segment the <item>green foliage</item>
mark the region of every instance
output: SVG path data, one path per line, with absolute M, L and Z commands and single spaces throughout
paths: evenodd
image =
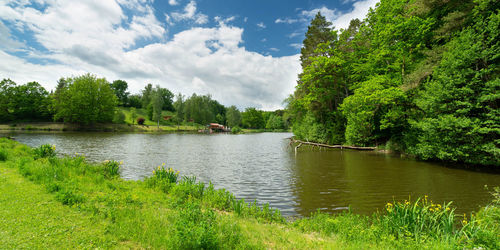
M 318 45 L 322 43 L 326 43 L 333 40 L 334 36 L 330 27 L 332 23 L 327 21 L 325 17 L 318 12 L 315 17 L 311 22 L 305 35 L 306 39 L 305 37 L 303 44 L 305 45 L 301 49 L 301 64 L 304 69 L 310 62 L 311 57 L 316 55 L 315 51 Z
M 50 101 L 49 94 L 38 82 L 29 82 L 24 85 L 15 86 L 17 84 L 9 79 L 3 79 L 0 83 L 0 121 L 26 120 L 28 121 L 45 120 L 49 120 L 51 116 L 50 107 Z
M 495 187 L 492 193 L 494 198 L 491 204 L 490 204 L 485 207 L 481 208 L 477 214 L 472 213 L 470 216 L 470 220 L 464 215 L 461 222 L 462 226 L 460 233 L 461 235 L 460 242 L 467 246 L 465 248 L 475 248 L 500 249 L 500 235 L 497 234 L 500 232 L 500 187 Z
M 500 14 L 487 12 L 475 18 L 476 22 L 474 26 L 464 29 L 447 45 L 448 51 L 444 53 L 442 61 L 433 74 L 433 79 L 425 84 L 419 96 L 415 101 L 418 106 L 422 111 L 422 117 L 412 123 L 417 143 L 409 146 L 409 152 L 414 154 L 423 159 L 436 159 L 487 165 L 498 165 L 500 156 L 499 143 L 495 138 L 500 137 L 500 114 L 498 106 L 500 85 L 497 57 L 500 51 L 500 36 L 497 28 L 500 23 Z
M 500 84 L 498 67 L 499 41 L 499 22 L 498 3 L 489 0 L 463 1 L 459 4 L 455 1 L 428 1 L 382 0 L 362 21 L 352 20 L 348 28 L 328 32 L 329 26 L 319 13 L 309 27 L 301 54 L 302 70 L 294 94 L 287 101 L 295 135 L 300 139 L 329 143 L 343 143 L 366 146 L 385 144 L 389 142 L 400 150 L 424 159 L 497 166 L 500 154 L 498 141 L 500 117 L 498 105 Z
M 164 100 L 162 95 L 162 88 L 158 85 L 157 85 L 153 94 L 152 101 L 151 99 L 152 113 L 153 113 L 151 119 L 152 120 L 156 122 L 157 122 L 158 127 L 161 119 L 162 121 L 162 109 L 164 104 Z
M 6 150 L 2 148 L 0 148 L 0 161 L 6 161 L 8 157 L 8 154 Z
M 129 92 L 126 92 L 127 88 L 128 90 L 128 85 L 126 81 L 122 80 L 114 80 L 110 85 L 110 86 L 113 90 L 116 96 L 118 101 L 118 105 L 126 106 L 128 102 L 128 98 Z
M 369 145 L 380 139 L 385 140 L 396 131 L 405 125 L 405 117 L 404 110 L 399 109 L 403 102 L 405 97 L 403 91 L 396 87 L 392 87 L 389 79 L 385 77 L 382 76 L 372 79 L 364 83 L 360 88 L 356 89 L 354 94 L 346 98 L 342 105 L 342 110 L 347 119 L 347 124 L 345 134 L 347 143 L 353 145 Z
M 55 145 L 45 144 L 44 144 L 33 150 L 35 159 L 41 158 L 54 157 L 56 156 L 56 149 Z
M 226 113 L 227 125 L 230 127 L 235 127 L 241 125 L 241 114 L 239 110 L 234 105 L 227 108 L 226 109 Z
M 265 127 L 266 129 L 270 129 L 274 130 L 279 129 L 283 129 L 284 127 L 283 121 L 282 118 L 273 114 L 271 114 L 268 119 Z
M 241 117 L 242 123 L 244 127 L 249 128 L 256 129 L 265 128 L 265 121 L 263 117 L 263 113 L 255 108 L 246 108 L 244 112 L 241 113 Z
M 132 123 L 133 124 L 134 124 L 137 117 L 136 109 L 135 107 L 131 107 L 130 110 L 130 116 Z
M 137 109 L 142 108 L 142 96 L 140 94 L 137 94 L 133 95 L 129 95 L 128 97 L 128 101 L 127 106 L 137 108 Z
M 112 160 L 108 160 L 103 162 L 104 171 L 104 175 L 109 178 L 118 177 L 120 176 L 120 167 L 123 163 L 124 162 L 119 162 Z
M 117 124 L 121 124 L 125 123 L 125 115 L 122 111 L 118 110 L 116 110 L 113 118 L 113 123 Z
M 179 103 L 178 105 L 183 108 L 181 112 L 180 109 L 177 109 L 178 115 L 184 115 L 184 121 L 192 121 L 199 124 L 206 124 L 216 122 L 217 115 L 220 115 L 220 120 L 225 120 L 226 114 L 225 116 L 226 108 L 215 100 L 212 99 L 210 95 L 205 95 L 201 96 L 194 94 L 192 96 L 186 99 L 183 103 Z
M 87 74 L 70 79 L 67 79 L 68 85 L 59 90 L 59 96 L 54 99 L 53 106 L 55 110 L 54 120 L 58 120 L 62 119 L 66 122 L 71 122 L 83 124 L 91 124 L 99 122 L 111 122 L 113 119 L 115 107 L 117 103 L 117 98 L 114 93 L 109 84 L 104 78 L 97 78 L 95 75 Z
M 231 133 L 233 134 L 237 134 L 242 132 L 242 129 L 240 127 L 236 126 L 231 128 Z
M 389 203 L 386 204 L 386 213 L 378 218 L 378 222 L 381 226 L 383 230 L 387 230 L 387 233 L 393 235 L 397 238 L 409 237 L 418 240 L 423 237 L 431 237 L 438 238 L 443 237 L 446 235 L 453 235 L 456 230 L 454 226 L 455 220 L 454 209 L 449 205 L 452 203 L 442 204 L 435 204 L 431 201 L 428 201 L 427 196 L 422 199 L 418 199 L 414 202 L 409 201 Z
M 297 119 L 293 125 L 293 131 L 297 139 L 308 141 L 312 141 L 325 143 L 328 142 L 328 137 L 325 126 L 321 123 L 317 122 L 313 115 L 309 112 L 299 120 Z

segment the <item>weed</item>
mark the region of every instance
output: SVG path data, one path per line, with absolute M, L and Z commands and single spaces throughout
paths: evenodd
M 379 222 L 383 227 L 386 230 L 397 238 L 406 237 L 417 239 L 428 236 L 436 238 L 447 235 L 453 234 L 454 230 L 454 221 L 455 217 L 454 212 L 454 208 L 451 208 L 451 203 L 436 204 L 431 201 L 429 201 L 427 195 L 422 199 L 418 199 L 414 202 L 409 201 L 389 203 L 386 204 L 386 213 L 378 218 Z
M 41 158 L 54 157 L 56 156 L 56 151 L 55 153 L 56 147 L 55 145 L 45 144 L 40 146 L 39 147 L 34 149 L 34 158 L 37 159 Z
M 2 148 L 0 148 L 0 161 L 6 161 L 7 159 L 7 157 L 8 155 L 6 150 Z
M 123 163 L 124 162 L 119 162 L 112 160 L 107 160 L 103 162 L 104 174 L 107 178 L 119 177 L 120 173 L 120 167 Z

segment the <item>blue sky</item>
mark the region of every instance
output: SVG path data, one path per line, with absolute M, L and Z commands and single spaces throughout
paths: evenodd
M 55 87 L 57 79 L 89 72 L 110 80 L 120 79 L 127 80 L 131 93 L 137 93 L 148 83 L 158 84 L 174 92 L 186 95 L 196 94 L 210 94 L 224 105 L 235 105 L 241 109 L 251 106 L 267 110 L 281 108 L 283 99 L 293 92 L 300 69 L 299 56 L 301 44 L 311 18 L 319 11 L 338 28 L 345 28 L 352 18 L 363 18 L 371 7 L 375 6 L 376 0 L 299 1 L 269 0 L 238 1 L 208 0 L 89 0 L 73 1 L 51 0 L 13 0 L 0 2 L 0 78 L 10 78 L 20 84 L 36 80 L 49 90 Z

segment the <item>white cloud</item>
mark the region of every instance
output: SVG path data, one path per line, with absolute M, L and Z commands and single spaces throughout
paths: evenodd
M 183 11 L 185 12 L 175 12 L 171 13 L 172 18 L 177 21 L 181 21 L 190 20 L 194 21 L 197 24 L 206 24 L 208 21 L 208 16 L 197 11 L 196 1 L 190 1 L 185 7 Z
M 168 3 L 173 6 L 180 4 L 175 0 L 169 0 Z
M 284 19 L 279 18 L 275 20 L 275 23 L 279 23 L 292 24 L 300 21 L 299 20 L 299 19 L 288 18 L 288 17 Z
M 362 1 L 358 1 L 353 3 L 353 7 L 351 11 L 349 12 L 342 13 L 337 17 L 334 19 L 329 19 L 337 29 L 341 29 L 340 28 L 344 29 L 348 28 L 351 20 L 356 18 L 362 20 L 365 18 L 370 8 L 374 8 L 377 3 L 381 1 L 379 0 L 364 0 Z
M 293 38 L 304 34 L 304 32 L 294 32 L 288 35 L 289 38 Z
M 90 72 L 109 80 L 122 79 L 128 81 L 130 92 L 137 93 L 148 83 L 158 84 L 169 89 L 175 93 L 180 92 L 186 95 L 196 94 L 210 94 L 224 105 L 236 105 L 240 108 L 252 106 L 269 110 L 283 107 L 281 101 L 293 92 L 300 66 L 298 55 L 278 58 L 248 51 L 242 46 L 244 29 L 221 23 L 216 27 L 208 28 L 195 27 L 176 34 L 167 42 L 164 38 L 167 31 L 156 18 L 151 7 L 146 5 L 143 11 L 137 12 L 132 16 L 126 16 L 123 9 L 128 5 L 121 5 L 114 1 L 54 1 L 48 4 L 43 12 L 24 6 L 11 7 L 0 4 L 0 20 L 10 24 L 16 24 L 33 34 L 33 39 L 45 49 L 31 52 L 29 58 L 21 58 L 7 53 L 4 47 L 0 48 L 0 78 L 10 78 L 19 83 L 36 80 L 48 89 L 53 89 L 58 78 Z M 136 47 L 137 39 L 152 39 L 148 45 Z M 196 10 L 189 9 L 183 13 L 187 16 L 196 17 Z M 70 15 L 75 8 L 79 10 L 80 15 Z M 49 60 L 50 63 L 38 64 L 39 60 Z M 227 21 L 234 20 L 230 16 Z
M 319 11 L 327 20 L 333 20 L 337 18 L 339 14 L 339 12 L 335 9 L 333 10 L 323 6 L 323 7 L 307 11 L 305 10 L 304 9 L 301 13 L 301 15 L 309 18 L 310 19 L 314 18 Z
M 346 12 L 342 12 L 336 9 L 330 9 L 324 6 L 323 7 L 310 10 L 302 10 L 299 8 L 295 10 L 297 11 L 301 10 L 296 19 L 288 17 L 284 18 L 279 18 L 275 20 L 275 23 L 279 23 L 292 24 L 298 22 L 308 24 L 315 16 L 319 12 L 329 21 L 333 23 L 333 26 L 337 29 L 347 29 L 351 20 L 357 18 L 363 20 L 371 7 L 372 8 L 381 0 L 344 0 L 343 4 L 353 3 L 350 11 Z M 295 32 L 288 36 L 292 38 L 300 34 Z
M 296 49 L 301 49 L 302 48 L 302 44 L 298 43 L 293 43 L 288 46 L 295 48 Z
M 262 29 L 265 29 L 266 27 L 266 25 L 262 22 L 258 23 L 257 22 L 257 26 Z
M 364 0 L 356 1 L 352 0 L 348 0 L 343 2 L 345 3 L 354 2 L 352 8 L 349 12 L 341 12 L 336 9 L 329 9 L 325 7 L 315 9 L 308 11 L 302 11 L 301 15 L 310 19 L 314 18 L 314 17 L 319 11 L 329 21 L 333 23 L 333 26 L 337 29 L 344 29 L 348 28 L 351 20 L 357 18 L 363 20 L 368 12 L 370 8 L 374 8 L 375 6 L 380 0 Z
M 277 52 L 281 50 L 277 48 L 272 47 L 274 48 L 272 48 L 268 49 L 274 52 Z
M 236 18 L 237 17 L 233 16 L 227 18 L 223 18 L 219 16 L 215 16 L 217 17 L 214 17 L 214 21 L 220 24 L 226 24 L 235 20 Z
M 0 49 L 2 49 L 6 51 L 15 51 L 25 46 L 24 43 L 18 41 L 11 37 L 10 31 L 8 27 L 6 27 L 0 20 Z

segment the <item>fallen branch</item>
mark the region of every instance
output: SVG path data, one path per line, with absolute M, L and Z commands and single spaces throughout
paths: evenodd
M 303 145 L 301 144 L 316 146 L 320 147 L 333 148 L 347 149 L 362 150 L 374 150 L 377 148 L 375 147 L 360 147 L 356 146 L 338 145 L 331 145 L 319 143 L 310 142 L 306 142 L 298 140 L 293 140 L 295 139 L 291 138 L 292 142 L 294 143 L 298 143 L 300 144 L 296 147 L 295 148 L 295 153 L 299 147 Z

